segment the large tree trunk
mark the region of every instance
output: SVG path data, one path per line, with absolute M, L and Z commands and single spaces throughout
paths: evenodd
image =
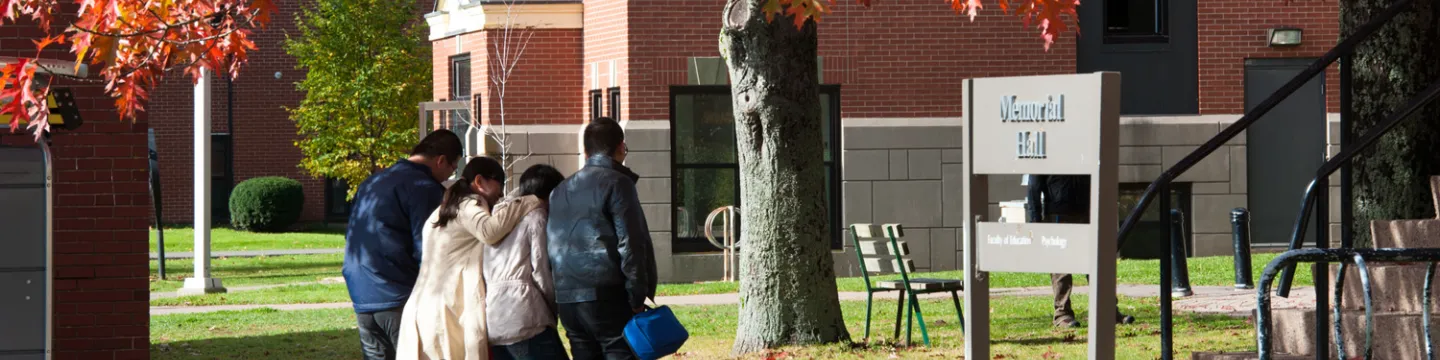
M 1440 29 L 1437 25 L 1437 0 L 1416 0 L 1412 6 L 1375 34 L 1355 51 L 1353 67 L 1353 123 L 1357 136 L 1382 121 L 1430 84 L 1440 78 Z M 1357 247 L 1370 244 L 1369 221 L 1379 219 L 1410 219 L 1434 217 L 1427 177 L 1440 171 L 1440 104 L 1431 104 L 1385 136 L 1374 147 L 1357 158 L 1354 169 Z M 1342 34 L 1350 34 L 1358 27 L 1373 18 L 1391 4 L 1390 0 L 1342 0 L 1341 7 Z
M 824 195 L 823 158 L 817 72 L 817 34 L 813 21 L 799 31 L 788 16 L 778 16 L 769 23 L 761 10 L 764 0 L 730 0 L 726 7 L 720 46 L 731 76 L 741 184 L 742 221 L 741 274 L 741 308 L 733 352 L 737 355 L 784 345 L 838 342 L 850 339 L 840 310 L 829 242 Z

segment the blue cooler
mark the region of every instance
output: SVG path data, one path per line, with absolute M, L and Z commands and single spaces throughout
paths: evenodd
M 653 360 L 676 353 L 688 339 L 688 332 L 666 305 L 656 308 L 651 308 L 633 317 L 626 325 L 624 332 L 627 341 L 636 355 L 642 360 Z

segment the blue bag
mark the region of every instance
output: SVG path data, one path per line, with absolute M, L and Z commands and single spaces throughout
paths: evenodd
M 627 324 L 624 330 L 625 337 L 637 357 L 643 360 L 653 360 L 676 353 L 688 339 L 689 333 L 667 306 L 660 306 L 656 308 L 650 308 L 645 311 L 634 316 Z

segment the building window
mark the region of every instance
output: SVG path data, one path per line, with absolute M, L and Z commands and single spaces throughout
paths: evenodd
M 471 63 L 470 55 L 468 54 L 455 55 L 450 58 L 449 72 L 450 76 L 449 81 L 450 96 L 452 100 L 457 101 L 469 98 L 471 93 L 471 74 L 470 67 Z
M 325 221 L 341 221 L 348 219 L 350 203 L 348 200 L 349 185 L 345 180 L 326 177 L 325 180 Z
M 676 253 L 719 251 L 704 236 L 704 221 L 711 211 L 723 206 L 737 206 L 744 210 L 740 197 L 736 128 L 732 110 L 731 89 L 726 85 L 704 85 L 700 86 L 672 86 L 670 99 L 672 140 L 672 195 L 674 240 L 673 248 Z M 840 249 L 843 232 L 840 215 L 840 171 L 837 159 L 839 151 L 839 103 L 840 87 L 836 85 L 822 85 L 820 97 L 825 175 L 825 195 L 830 231 L 832 249 Z M 713 226 L 721 226 L 718 220 Z
M 232 155 L 233 151 L 231 134 L 226 133 L 216 133 L 211 135 L 211 185 L 212 199 L 211 208 L 212 222 L 218 224 L 229 223 L 229 200 L 234 182 Z
M 1152 200 L 1151 205 L 1143 214 L 1120 253 L 1122 258 L 1133 259 L 1158 259 L 1161 254 L 1161 245 L 1169 241 L 1171 234 L 1169 225 L 1160 221 L 1159 198 Z M 1184 217 L 1182 225 L 1185 240 L 1186 254 L 1194 255 L 1194 244 L 1192 231 L 1193 217 L 1191 210 L 1191 183 L 1172 183 L 1170 188 L 1171 206 L 1180 210 Z M 1148 183 L 1121 183 L 1118 198 L 1119 221 L 1123 224 L 1125 218 L 1135 207 L 1148 186 Z
M 619 87 L 613 87 L 608 90 L 608 103 L 609 109 L 608 116 L 618 122 L 621 118 L 620 109 L 621 93 Z
M 449 94 L 451 101 L 469 103 L 472 98 L 479 98 L 472 95 L 471 55 L 467 53 L 450 57 L 449 72 Z M 474 145 L 473 136 L 470 132 L 472 117 L 470 109 L 448 111 L 449 115 L 445 121 L 444 128 L 448 129 L 457 134 L 461 138 L 464 145 L 466 155 L 473 154 L 471 150 Z M 465 167 L 465 156 L 457 162 L 459 167 L 452 178 L 460 177 L 459 171 Z
M 590 104 L 591 108 L 590 117 L 591 120 L 597 119 L 602 116 L 604 101 L 600 90 L 590 90 Z
M 1169 43 L 1169 31 L 1168 0 L 1104 0 L 1104 24 L 1105 28 L 1104 43 L 1110 44 L 1133 43 Z

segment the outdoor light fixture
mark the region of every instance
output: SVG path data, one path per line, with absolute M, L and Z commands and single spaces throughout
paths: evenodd
M 1287 27 L 1271 28 L 1267 32 L 1268 45 L 1271 47 L 1289 47 L 1301 45 L 1302 41 L 1303 30 L 1299 28 Z

